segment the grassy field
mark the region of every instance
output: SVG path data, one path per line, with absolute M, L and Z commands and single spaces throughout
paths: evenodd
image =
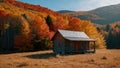
M 80 54 L 70 55 L 66 55 L 62 56 L 58 55 L 57 56 L 53 55 L 52 51 L 46 51 L 30 52 L 19 53 L 7 54 L 0 54 L 0 68 L 91 68 L 89 67 L 94 68 L 120 68 L 120 50 L 107 50 L 99 49 L 101 50 L 97 50 L 96 54 Z

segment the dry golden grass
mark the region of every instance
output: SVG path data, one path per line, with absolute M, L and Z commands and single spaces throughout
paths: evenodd
M 0 54 L 0 68 L 91 68 L 89 67 L 94 68 L 120 68 L 120 50 L 97 50 L 96 54 L 84 54 L 68 55 L 62 56 L 58 55 L 56 56 L 52 54 L 52 51 L 46 51 L 30 52 L 21 53 L 7 54 Z

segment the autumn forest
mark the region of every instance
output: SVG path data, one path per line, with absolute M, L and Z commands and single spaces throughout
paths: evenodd
M 75 17 L 70 16 L 72 15 L 67 14 L 63 14 L 56 12 L 53 11 L 47 8 L 37 5 L 33 5 L 12 0 L 0 0 L 0 51 L 14 50 L 17 51 L 26 51 L 41 50 L 45 50 L 52 49 L 53 44 L 52 41 L 53 36 L 54 36 L 58 29 L 72 30 L 77 31 L 82 31 L 86 33 L 90 38 L 93 38 L 97 40 L 96 43 L 96 48 L 120 48 L 120 27 L 120 22 L 116 22 L 112 24 L 109 24 L 105 25 L 95 24 L 88 20 L 83 20 L 79 18 Z M 38 46 L 35 46 L 36 45 Z

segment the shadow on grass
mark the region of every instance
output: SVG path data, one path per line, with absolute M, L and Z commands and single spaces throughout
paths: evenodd
M 60 56 L 64 56 L 77 55 L 79 54 L 80 56 L 80 54 L 83 55 L 85 54 L 79 53 L 70 53 L 62 55 L 60 54 L 48 53 L 44 53 L 42 54 L 35 54 L 24 56 L 25 57 L 35 59 L 45 59 L 54 58 L 58 58 Z
M 24 56 L 25 57 L 31 58 L 34 59 L 44 59 L 55 58 L 57 56 L 55 54 L 51 53 L 45 53 L 43 54 L 36 54 Z

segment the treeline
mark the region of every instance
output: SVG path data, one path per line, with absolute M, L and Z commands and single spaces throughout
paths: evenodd
M 82 20 L 78 19 L 80 18 L 75 18 L 68 15 L 64 15 L 54 12 L 53 11 L 46 8 L 40 7 L 42 6 L 37 6 L 14 1 L 14 2 L 10 0 L 5 0 L 8 2 L 0 3 L 0 44 L 3 44 L 1 45 L 0 46 L 0 50 L 11 50 L 15 49 L 19 51 L 39 50 L 49 49 L 52 48 L 53 44 L 52 45 L 52 40 L 51 40 L 54 35 L 58 29 L 74 30 L 77 31 L 83 31 L 91 38 L 93 38 L 97 40 L 96 42 L 97 48 L 105 48 L 105 41 L 103 37 L 97 30 L 90 21 Z
M 108 50 L 109 49 L 115 49 L 113 48 L 118 49 L 120 49 L 120 22 L 115 22 L 115 23 L 101 26 L 97 26 L 97 29 L 102 33 L 106 40 Z

